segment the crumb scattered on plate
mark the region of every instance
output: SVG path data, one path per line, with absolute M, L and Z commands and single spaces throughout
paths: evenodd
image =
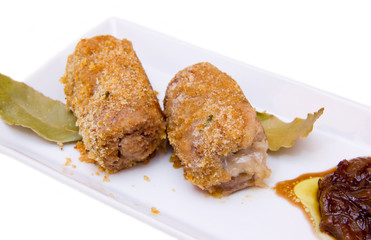
M 148 176 L 144 175 L 144 180 L 148 182 L 150 182 L 150 178 Z
M 64 165 L 67 166 L 69 166 L 70 165 L 72 160 L 70 159 L 72 158 L 66 158 L 66 161 Z
M 110 181 L 108 177 L 110 175 L 106 174 L 103 179 L 103 182 L 109 182 Z
M 63 151 L 63 148 L 64 144 L 60 142 L 56 143 L 60 146 L 60 150 Z
M 152 207 L 151 210 L 152 213 L 157 215 L 158 214 L 161 212 L 159 211 L 154 207 Z

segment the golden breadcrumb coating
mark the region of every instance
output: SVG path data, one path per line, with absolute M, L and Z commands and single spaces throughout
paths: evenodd
M 263 179 L 270 175 L 270 171 L 266 165 L 266 154 L 268 145 L 263 128 L 256 115 L 255 109 L 251 106 L 235 80 L 209 63 L 198 63 L 178 72 L 168 85 L 164 101 L 168 139 L 174 149 L 174 153 L 180 160 L 184 168 L 184 177 L 194 184 L 212 193 L 221 192 L 230 193 L 251 185 L 264 186 Z M 247 161 L 246 156 L 250 157 Z
M 132 46 L 131 42 L 125 39 L 121 40 L 109 35 L 105 35 L 82 40 L 78 43 L 73 53 L 68 58 L 65 73 L 61 80 L 63 84 L 68 107 L 71 107 L 76 117 L 80 135 L 82 136 L 83 145 L 89 157 L 110 172 L 114 172 L 132 166 L 137 162 L 147 160 L 166 137 L 164 119 L 159 103 L 145 72 Z

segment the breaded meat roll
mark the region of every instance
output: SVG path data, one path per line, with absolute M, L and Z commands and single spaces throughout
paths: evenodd
M 71 107 L 75 115 L 84 146 L 89 158 L 95 161 L 109 172 L 115 172 L 132 166 L 139 162 L 147 160 L 166 137 L 165 128 L 165 120 L 156 96 L 152 88 L 145 72 L 132 46 L 131 42 L 125 39 L 120 40 L 108 35 L 81 40 L 77 45 L 74 52 L 68 58 L 65 73 L 61 80 L 63 84 L 68 107 Z
M 271 175 L 266 163 L 268 144 L 264 130 L 256 115 L 255 109 L 251 106 L 238 85 L 230 76 L 222 72 L 210 63 L 198 63 L 177 73 L 168 85 L 164 101 L 168 138 L 176 157 L 180 160 L 184 170 L 184 175 L 187 180 L 210 193 L 226 195 L 250 186 L 265 186 L 264 179 Z

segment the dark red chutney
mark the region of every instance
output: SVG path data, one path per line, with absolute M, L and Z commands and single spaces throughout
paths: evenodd
M 344 160 L 339 163 L 334 173 L 328 175 L 319 181 L 318 199 L 320 207 L 321 220 L 320 225 L 320 230 L 328 233 L 337 239 L 362 240 L 371 240 L 371 157 L 366 158 L 356 158 L 349 161 Z

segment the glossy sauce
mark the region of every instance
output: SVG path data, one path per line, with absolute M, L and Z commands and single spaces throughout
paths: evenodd
M 300 200 L 297 196 L 294 191 L 295 186 L 300 183 L 306 180 L 316 178 L 321 178 L 329 174 L 334 172 L 336 168 L 333 168 L 326 171 L 314 173 L 308 173 L 301 175 L 295 179 L 278 182 L 274 188 L 277 194 L 287 200 L 295 206 L 299 207 L 304 213 L 308 220 L 314 225 L 314 220 L 312 216 L 309 212 L 305 205 Z
M 278 183 L 275 188 L 277 194 L 282 197 L 286 199 L 295 206 L 299 207 L 303 212 L 308 221 L 311 223 L 312 229 L 314 233 L 319 239 L 326 240 L 335 240 L 331 236 L 325 233 L 321 232 L 319 228 L 319 224 L 321 220 L 317 198 L 318 184 L 318 180 L 323 177 L 334 172 L 335 168 L 326 171 L 314 173 L 309 173 L 301 175 L 295 179 L 283 181 Z
M 294 205 L 302 209 L 306 216 L 310 221 L 317 236 L 323 239 L 366 240 L 371 240 L 371 157 L 359 157 L 348 161 L 344 160 L 339 163 L 337 167 L 323 172 L 304 174 L 294 179 L 280 182 L 275 187 L 276 193 L 280 196 L 286 199 Z

